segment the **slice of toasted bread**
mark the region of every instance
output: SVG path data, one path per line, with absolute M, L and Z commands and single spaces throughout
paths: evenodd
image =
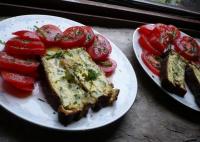
M 194 64 L 189 64 L 186 66 L 185 75 L 185 79 L 188 86 L 191 91 L 195 97 L 197 103 L 200 107 L 200 67 Z
M 185 81 L 183 80 L 185 80 L 184 76 L 185 68 L 186 65 L 183 58 L 177 53 L 175 51 L 171 50 L 172 51 L 169 51 L 162 61 L 161 64 L 161 78 L 160 76 L 161 81 L 161 85 L 169 92 L 174 93 L 178 95 L 183 96 L 186 94 Z
M 80 118 L 85 115 L 90 107 L 96 108 L 108 105 L 113 103 L 117 98 L 119 92 L 117 89 L 113 89 L 112 85 L 110 85 L 102 72 L 89 57 L 86 51 L 85 51 L 80 48 L 78 49 L 64 50 L 57 48 L 48 48 L 46 56 L 42 57 L 42 61 L 46 75 L 47 75 L 47 79 L 54 93 L 58 98 L 60 105 L 58 109 L 59 115 L 59 119 L 63 124 L 67 124 L 73 120 L 76 120 Z M 78 74 L 77 75 L 77 71 L 83 72 L 87 72 L 86 65 L 87 64 L 95 66 L 94 72 L 99 72 L 101 78 L 103 82 L 104 80 L 105 85 L 98 88 L 90 88 L 84 84 L 89 84 L 87 81 L 78 77 L 84 77 Z M 88 57 L 83 60 L 82 59 L 86 54 Z M 100 80 L 99 77 L 94 80 Z M 100 93 L 94 93 L 95 91 Z

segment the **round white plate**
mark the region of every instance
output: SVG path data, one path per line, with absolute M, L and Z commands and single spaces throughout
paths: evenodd
M 188 88 L 187 84 L 186 86 L 187 92 L 184 97 L 181 97 L 175 94 L 171 93 L 167 91 L 163 88 L 162 89 L 161 84 L 158 76 L 154 75 L 146 66 L 143 62 L 141 58 L 142 49 L 139 44 L 138 41 L 140 34 L 139 36 L 138 29 L 140 28 L 137 28 L 134 33 L 133 36 L 133 47 L 135 54 L 137 58 L 137 59 L 142 67 L 152 80 L 167 94 L 179 102 L 192 109 L 198 111 L 200 111 L 200 109 L 195 102 L 194 97 Z M 187 34 L 181 33 L 181 37 L 182 36 Z
M 110 41 L 111 45 L 113 49 L 111 55 L 111 56 L 117 63 L 117 67 L 116 71 L 113 76 L 109 78 L 113 83 L 115 87 L 121 89 L 117 100 L 112 106 L 106 107 L 95 113 L 96 112 L 89 111 L 86 117 L 83 118 L 78 121 L 73 122 L 66 126 L 64 126 L 58 121 L 58 117 L 52 107 L 48 104 L 41 87 L 40 82 L 36 83 L 35 88 L 32 94 L 25 98 L 18 98 L 14 96 L 10 93 L 4 89 L 1 77 L 0 80 L 0 105 L 10 112 L 19 117 L 23 119 L 38 125 L 45 127 L 59 130 L 78 131 L 84 130 L 88 130 L 101 127 L 111 123 L 115 121 L 124 115 L 131 107 L 134 102 L 136 96 L 137 90 L 137 81 L 135 73 L 130 63 L 124 54 L 120 50 L 117 46 Z M 20 30 L 34 30 L 34 25 L 39 27 L 45 24 L 53 24 L 58 26 L 62 30 L 63 30 L 71 26 L 83 25 L 79 23 L 71 20 L 53 16 L 39 15 L 27 15 L 23 16 L 20 16 L 7 19 L 0 22 L 0 38 L 2 41 L 6 41 L 12 37 L 12 32 Z M 1 45 L 0 50 L 3 50 L 3 45 Z M 44 102 L 40 100 L 46 101 Z

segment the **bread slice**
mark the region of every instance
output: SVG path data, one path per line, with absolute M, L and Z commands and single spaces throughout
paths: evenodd
M 184 79 L 185 68 L 186 64 L 184 60 L 179 54 L 172 50 L 170 51 L 169 51 L 162 61 L 161 64 L 161 78 L 160 76 L 161 81 L 161 85 L 169 92 L 174 93 L 181 96 L 184 96 L 186 93 L 187 92 L 185 86 L 185 77 Z
M 186 66 L 185 75 L 185 79 L 188 86 L 191 91 L 195 97 L 197 103 L 200 107 L 200 67 L 194 64 L 189 64 Z
M 117 99 L 117 95 L 120 91 L 117 89 L 113 89 L 113 87 L 111 83 L 109 83 L 104 74 L 96 64 L 91 58 L 87 52 L 82 48 L 75 48 L 77 49 L 68 50 L 64 56 L 64 59 L 62 59 L 62 63 L 66 70 L 68 70 L 75 79 L 76 83 L 80 85 L 85 90 L 96 100 L 96 102 L 93 106 L 94 110 L 98 109 L 97 110 L 101 107 L 111 104 Z
M 104 75 L 90 58 L 86 51 L 81 48 L 68 50 L 63 50 L 59 48 L 48 48 L 46 55 L 42 59 L 42 61 L 47 78 L 48 81 L 55 95 L 58 98 L 60 105 L 58 109 L 59 119 L 63 124 L 67 124 L 73 120 L 76 120 L 80 118 L 85 115 L 90 107 L 99 107 L 108 105 L 113 103 L 117 98 L 118 93 L 119 93 L 118 89 L 114 89 L 108 82 Z M 96 67 L 92 70 L 99 73 L 103 83 L 104 81 L 106 90 L 103 87 L 99 88 L 87 88 L 85 84 L 90 84 L 85 80 L 77 77 L 82 77 L 77 74 L 77 71 L 83 72 L 87 71 L 85 64 L 91 64 Z M 95 78 L 96 81 L 100 80 L 100 77 Z M 82 56 L 87 56 L 87 57 L 82 60 Z M 105 90 L 106 91 L 97 90 L 99 89 Z M 95 91 L 100 93 L 94 93 Z

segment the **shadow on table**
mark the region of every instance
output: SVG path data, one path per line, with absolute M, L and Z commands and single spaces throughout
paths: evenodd
M 11 114 L 2 108 L 0 110 L 0 138 L 5 136 L 5 141 L 9 136 L 10 140 L 14 139 L 14 142 L 19 141 L 19 142 L 46 141 L 50 142 L 54 141 L 55 142 L 60 141 L 77 142 L 81 141 L 82 142 L 100 142 L 105 141 L 109 139 L 113 136 L 123 120 L 123 118 L 120 119 L 114 123 L 98 129 L 90 131 L 75 132 L 59 131 L 49 129 L 37 126 L 23 120 Z M 13 141 L 8 141 L 11 142 Z

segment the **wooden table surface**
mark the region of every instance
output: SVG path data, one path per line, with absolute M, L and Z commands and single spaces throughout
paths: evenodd
M 113 124 L 103 128 L 96 130 L 86 132 L 78 133 L 79 132 L 73 133 L 56 131 L 50 130 L 33 125 L 18 118 L 7 112 L 2 108 L 0 110 L 0 142 L 42 142 L 46 141 L 51 142 L 98 142 L 168 142 L 200 142 L 200 114 L 191 110 L 180 104 L 168 96 L 158 87 L 151 80 L 145 73 L 137 61 L 134 54 L 132 47 L 132 35 L 135 29 L 109 29 L 105 27 L 94 27 L 94 29 L 105 35 L 117 45 L 123 52 L 127 57 L 131 63 L 136 73 L 138 82 L 138 91 L 136 99 L 133 106 L 130 110 L 124 117 Z

